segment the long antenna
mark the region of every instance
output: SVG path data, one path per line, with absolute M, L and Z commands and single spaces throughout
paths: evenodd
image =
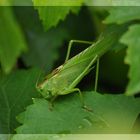
M 41 76 L 43 73 L 44 72 L 40 71 L 37 77 L 36 83 L 35 86 L 37 89 L 39 81 Z M 43 70 L 45 66 L 45 63 L 42 69 L 41 67 L 42 71 Z
M 38 85 L 42 72 L 40 71 L 37 77 L 36 84 L 35 85 L 37 86 L 35 86 L 37 89 Z

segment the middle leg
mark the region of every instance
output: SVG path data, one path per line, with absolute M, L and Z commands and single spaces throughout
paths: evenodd
M 77 43 L 86 44 L 90 44 L 90 45 L 94 43 L 92 42 L 80 40 L 71 40 L 69 43 L 66 57 L 65 62 L 69 59 L 70 54 L 73 43 Z

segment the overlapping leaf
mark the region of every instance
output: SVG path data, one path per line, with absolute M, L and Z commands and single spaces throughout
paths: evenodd
M 17 133 L 23 134 L 38 133 L 50 134 L 55 133 L 53 134 L 60 133 L 115 133 L 130 133 L 134 124 L 135 121 L 140 111 L 139 109 L 140 101 L 132 97 L 127 97 L 124 95 L 106 95 L 108 94 L 103 95 L 93 92 L 84 92 L 83 94 L 84 96 L 84 100 L 88 108 L 92 109 L 92 112 L 81 107 L 82 105 L 81 101 L 78 95 L 77 94 L 68 96 L 60 99 L 55 102 L 53 110 L 49 110 L 49 103 L 44 99 L 37 99 L 37 98 L 33 100 L 34 104 L 29 106 L 28 107 L 26 111 L 18 116 L 18 118 L 19 122 L 23 125 L 18 128 L 17 129 Z
M 9 73 L 13 67 L 16 63 L 17 59 L 21 54 L 21 53 L 27 49 L 27 48 L 23 35 L 15 18 L 12 12 L 11 7 L 0 7 L 0 41 L 0 61 L 2 68 L 5 73 Z
M 24 111 L 24 108 L 31 103 L 32 99 L 30 98 L 34 97 L 38 97 L 38 94 L 36 93 L 35 86 L 36 79 L 39 72 L 36 70 L 32 70 L 28 71 L 18 71 L 8 76 L 1 76 L 0 81 L 0 134 L 4 134 L 13 133 L 15 128 L 18 124 L 16 120 L 16 116 L 21 112 Z
M 126 59 L 126 63 L 130 65 L 129 78 L 130 79 L 129 83 L 127 87 L 126 94 L 131 95 L 132 95 L 136 94 L 140 92 L 140 71 L 139 73 L 140 67 L 140 45 L 139 47 L 140 43 L 140 24 L 136 24 L 138 25 L 134 25 L 130 26 L 129 30 L 125 33 L 121 39 L 122 40 L 120 41 L 128 46 Z
M 74 13 L 78 13 L 78 12 L 80 9 L 81 4 L 82 6 L 83 0 L 74 1 L 72 0 L 63 1 L 65 0 L 58 1 L 56 0 L 51 1 L 53 0 L 43 0 L 45 1 L 34 0 L 34 6 L 36 6 L 36 10 L 37 8 L 39 13 L 40 19 L 41 19 L 46 30 L 50 29 L 52 27 L 57 25 L 60 21 L 60 20 L 64 20 L 69 13 L 70 11 Z
M 137 5 L 136 8 L 134 5 L 133 7 L 131 6 L 126 7 L 120 6 L 122 7 L 117 6 L 119 7 L 111 7 L 109 11 L 110 15 L 106 18 L 104 22 L 107 23 L 116 23 L 121 24 L 129 21 L 134 20 L 140 19 L 140 9 Z

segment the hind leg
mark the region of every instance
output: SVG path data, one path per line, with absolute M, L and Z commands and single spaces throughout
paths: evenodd
M 97 92 L 98 84 L 99 72 L 99 58 L 97 58 L 96 70 L 95 81 L 94 91 Z

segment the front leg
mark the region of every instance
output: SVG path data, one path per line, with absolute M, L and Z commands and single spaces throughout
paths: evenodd
M 54 102 L 55 100 L 58 96 L 59 95 L 55 95 L 55 96 L 51 98 L 48 102 L 49 102 L 49 110 L 52 111 L 54 106 Z
M 95 81 L 94 91 L 97 92 L 98 84 L 99 72 L 99 58 L 97 58 L 96 70 Z

